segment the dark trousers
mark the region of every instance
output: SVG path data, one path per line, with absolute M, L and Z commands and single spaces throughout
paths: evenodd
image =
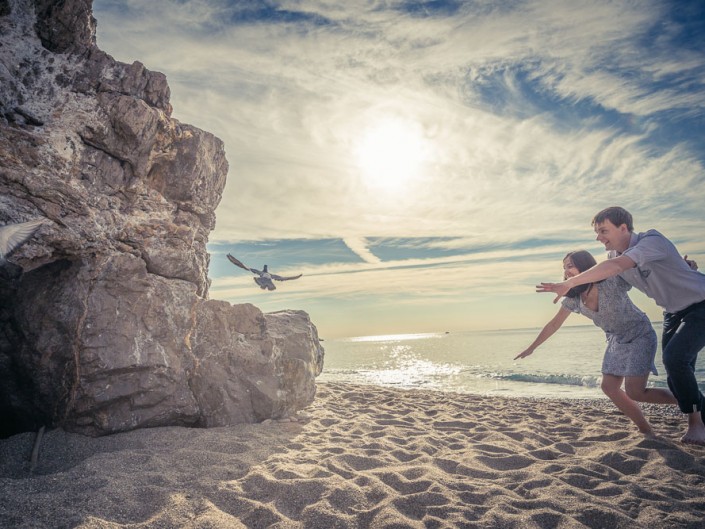
M 705 300 L 674 313 L 664 313 L 662 341 L 663 362 L 667 372 L 667 381 L 670 389 L 678 401 L 679 407 L 683 413 L 703 412 L 705 421 L 705 398 L 699 389 L 695 376 L 695 365 L 699 351 L 705 347 Z

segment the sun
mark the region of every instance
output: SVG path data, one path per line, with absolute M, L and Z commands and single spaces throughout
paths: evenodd
M 394 193 L 400 193 L 418 179 L 429 156 L 430 143 L 424 136 L 423 129 L 419 123 L 399 118 L 383 118 L 370 125 L 362 134 L 355 150 L 355 160 L 365 184 L 372 190 Z

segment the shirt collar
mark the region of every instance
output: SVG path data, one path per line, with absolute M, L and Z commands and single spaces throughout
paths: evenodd
M 631 248 L 636 245 L 639 239 L 638 234 L 634 232 L 632 232 L 630 238 L 630 242 L 628 247 L 625 251 Z M 625 252 L 620 252 L 616 251 L 616 255 L 619 256 L 623 254 Z

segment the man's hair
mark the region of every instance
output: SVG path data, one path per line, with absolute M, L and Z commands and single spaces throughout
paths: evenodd
M 594 217 L 591 224 L 592 226 L 603 223 L 605 220 L 609 220 L 614 225 L 618 227 L 623 224 L 626 224 L 628 231 L 633 232 L 634 231 L 633 224 L 633 220 L 632 215 L 622 207 L 614 206 L 613 207 L 609 207 L 597 213 Z

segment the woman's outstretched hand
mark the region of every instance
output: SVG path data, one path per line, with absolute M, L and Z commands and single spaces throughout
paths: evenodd
M 514 360 L 521 359 L 519 358 L 524 358 L 532 354 L 534 351 L 530 349 L 526 349 L 514 358 Z
M 545 292 L 549 292 L 557 294 L 556 298 L 553 301 L 554 304 L 558 302 L 561 297 L 565 296 L 570 289 L 564 282 L 558 283 L 543 283 L 543 282 L 536 286 L 536 291 L 541 293 Z

